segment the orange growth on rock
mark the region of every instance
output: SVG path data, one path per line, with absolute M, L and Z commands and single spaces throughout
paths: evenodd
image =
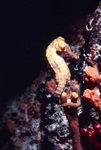
M 71 98 L 77 99 L 79 97 L 77 93 L 75 92 L 73 92 L 71 96 L 73 97 Z
M 37 101 L 35 101 L 33 105 L 33 107 L 35 111 L 36 112 L 40 112 L 40 103 Z
M 20 140 L 17 144 L 16 142 L 16 146 L 21 147 L 23 143 L 22 139 L 21 142 Z
M 67 98 L 67 93 L 66 92 L 62 92 L 61 98 L 63 98 L 61 99 Z
M 33 83 L 30 88 L 31 92 L 32 91 L 35 89 L 35 85 Z M 35 84 L 36 84 L 36 83 L 35 82 Z
M 94 104 L 95 106 L 96 107 L 100 109 L 101 111 L 101 100 L 96 90 L 95 89 L 91 90 L 90 89 L 86 89 L 83 94 L 83 97 L 87 100 L 89 100 L 89 102 Z
M 91 48 L 90 46 L 90 50 L 95 50 L 95 46 L 94 44 Z
M 56 89 L 55 86 L 56 86 L 55 79 L 51 79 L 51 80 L 46 82 L 46 87 L 48 92 L 54 94 Z
M 5 113 L 3 117 L 3 118 L 6 123 L 8 129 L 11 134 L 14 133 L 15 129 L 17 126 L 9 117 L 8 114 Z
M 21 100 L 20 105 L 20 107 L 23 107 L 24 105 L 24 100 Z
M 11 119 L 8 119 L 7 122 L 7 127 L 10 132 L 10 133 L 14 133 L 16 126 L 17 128 L 16 124 L 11 121 Z
M 101 75 L 98 74 L 98 69 L 90 66 L 87 66 L 85 70 L 85 74 L 83 74 L 83 75 L 85 81 L 89 81 L 94 82 L 101 81 Z

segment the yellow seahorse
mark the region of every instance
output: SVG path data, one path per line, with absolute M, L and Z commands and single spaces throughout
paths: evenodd
M 52 69 L 54 70 L 55 74 L 55 78 L 57 83 L 57 87 L 55 93 L 54 92 L 54 96 L 56 99 L 60 99 L 62 93 L 65 86 L 66 82 L 70 80 L 71 75 L 68 67 L 63 58 L 59 56 L 56 52 L 64 52 L 68 53 L 68 54 L 76 59 L 80 58 L 78 57 L 80 56 L 75 55 L 70 49 L 69 45 L 65 42 L 64 38 L 60 37 L 59 37 L 53 41 L 48 47 L 46 51 L 46 56 L 49 63 Z

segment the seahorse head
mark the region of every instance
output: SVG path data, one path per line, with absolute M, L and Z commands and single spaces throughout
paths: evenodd
M 59 37 L 53 41 L 53 43 L 55 47 L 57 52 L 63 52 L 65 48 L 66 44 L 64 38 L 60 37 Z
M 57 52 L 67 52 L 67 49 L 70 49 L 69 45 L 65 42 L 64 38 L 60 37 L 59 37 L 53 41 L 54 47 L 55 47 Z

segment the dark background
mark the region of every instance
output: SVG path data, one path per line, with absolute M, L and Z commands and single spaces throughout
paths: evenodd
M 62 36 L 68 24 L 74 23 L 83 17 L 92 12 L 97 8 L 98 4 L 97 0 L 61 0 L 6 0 L 2 0 L 0 3 L 0 26 L 1 24 L 0 33 L 1 38 L 0 51 L 0 109 L 4 107 L 9 100 L 14 96 L 24 91 L 29 84 L 33 81 L 35 77 L 37 77 L 41 70 L 45 67 L 46 61 L 45 55 L 45 51 L 49 43 L 55 38 L 61 35 Z

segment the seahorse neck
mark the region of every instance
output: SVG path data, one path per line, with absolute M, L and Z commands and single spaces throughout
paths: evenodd
M 46 58 L 50 58 L 54 59 L 59 56 L 56 51 L 56 49 L 52 46 L 53 47 L 49 47 L 47 50 L 46 54 L 48 57 Z

